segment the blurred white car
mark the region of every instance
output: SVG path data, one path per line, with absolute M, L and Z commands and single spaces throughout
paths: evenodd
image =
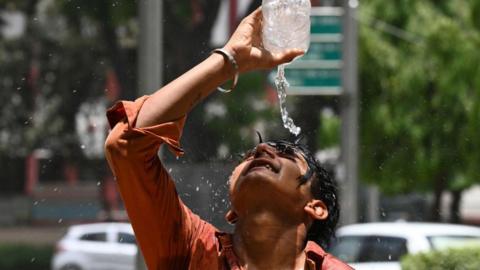
M 480 245 L 480 228 L 472 226 L 432 223 L 388 222 L 384 223 L 371 223 L 348 225 L 337 230 L 336 239 L 329 249 L 329 252 L 347 263 L 357 270 L 400 270 L 401 268 L 399 261 L 402 256 L 408 253 L 415 253 L 433 250 L 438 250 L 453 247 L 461 247 L 469 245 Z
M 134 270 L 137 251 L 137 247 L 132 227 L 129 223 L 95 223 L 91 224 L 75 225 L 69 228 L 65 236 L 57 243 L 55 253 L 52 262 L 52 270 L 59 270 Z

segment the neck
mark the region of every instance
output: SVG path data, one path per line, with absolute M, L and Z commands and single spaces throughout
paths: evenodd
M 304 251 L 304 241 L 306 237 L 307 229 L 304 223 L 295 224 L 286 222 L 284 218 L 278 217 L 270 213 L 259 213 L 250 215 L 246 218 L 239 220 L 236 225 L 233 238 L 234 245 L 234 249 L 242 264 L 248 269 L 304 269 L 306 258 Z

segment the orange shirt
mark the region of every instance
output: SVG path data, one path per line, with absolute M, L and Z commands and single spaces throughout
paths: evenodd
M 133 102 L 125 101 L 119 102 L 107 111 L 108 122 L 112 128 L 106 142 L 106 157 L 115 177 L 138 243 L 149 269 L 241 269 L 238 260 L 231 247 L 231 235 L 219 232 L 214 226 L 195 215 L 181 200 L 178 195 L 171 177 L 163 166 L 157 153 L 163 142 L 177 155 L 183 154 L 179 142 L 185 120 L 185 116 L 175 121 L 144 128 L 136 128 L 135 123 L 139 110 L 148 96 L 144 96 Z M 314 269 L 352 269 L 334 257 L 326 253 L 317 245 L 313 242 L 308 242 L 306 250 L 309 265 Z

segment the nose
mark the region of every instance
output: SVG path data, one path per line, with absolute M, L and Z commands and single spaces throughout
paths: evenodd
M 256 147 L 254 156 L 255 158 L 263 156 L 263 155 L 267 155 L 268 157 L 273 158 L 275 157 L 275 152 L 273 148 L 267 144 L 265 143 L 261 143 Z

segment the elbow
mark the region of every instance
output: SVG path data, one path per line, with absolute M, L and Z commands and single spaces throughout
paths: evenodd
M 107 136 L 106 142 L 105 140 L 104 150 L 106 155 L 108 155 L 115 151 L 117 148 L 118 150 L 118 138 L 112 138 L 114 137 L 110 135 L 113 133 L 109 132 L 111 133 Z
M 119 127 L 118 123 L 110 132 L 106 139 L 104 147 L 105 153 L 108 157 L 109 156 L 115 155 L 122 152 L 122 142 L 121 134 L 123 133 Z

